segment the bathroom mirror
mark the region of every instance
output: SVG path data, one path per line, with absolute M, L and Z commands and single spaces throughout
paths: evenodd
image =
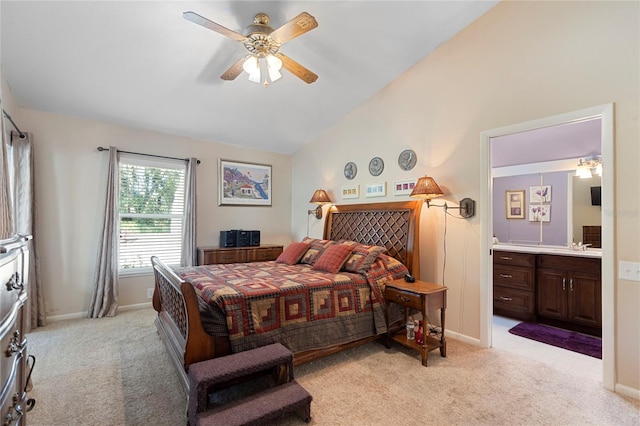
M 602 187 L 594 166 L 591 178 L 584 179 L 575 176 L 577 167 L 583 159 L 599 155 L 601 147 L 601 119 L 585 120 L 492 138 L 491 142 L 493 218 L 493 231 L 499 242 L 528 245 L 563 246 L 592 239 L 583 237 L 586 229 L 590 235 L 599 231 L 601 216 L 600 206 L 592 204 L 591 188 Z M 522 208 L 522 215 L 512 215 L 514 206 L 508 196 L 522 191 L 524 196 L 519 207 L 516 201 L 515 208 Z M 594 198 L 598 194 L 594 188 Z

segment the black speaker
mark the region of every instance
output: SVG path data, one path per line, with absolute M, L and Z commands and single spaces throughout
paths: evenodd
M 236 239 L 236 245 L 239 247 L 245 247 L 250 245 L 250 231 L 242 230 L 237 230 Z
M 237 245 L 237 231 L 235 230 L 229 230 L 227 231 L 220 231 L 220 239 L 219 246 L 222 247 L 236 247 Z
M 249 232 L 250 239 L 249 245 L 252 246 L 259 246 L 260 244 L 260 231 L 258 230 L 252 230 L 250 231 Z

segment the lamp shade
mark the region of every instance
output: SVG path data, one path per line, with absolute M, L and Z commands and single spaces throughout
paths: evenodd
M 309 202 L 311 203 L 320 204 L 331 203 L 332 201 L 328 195 L 325 191 L 326 190 L 319 189 L 314 192 L 314 193 L 312 197 Z
M 430 200 L 444 195 L 442 191 L 438 185 L 432 177 L 426 176 L 419 178 L 413 190 L 410 195 L 410 197 L 423 199 L 426 200 Z

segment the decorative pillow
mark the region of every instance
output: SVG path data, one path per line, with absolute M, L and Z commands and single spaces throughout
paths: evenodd
M 353 250 L 353 246 L 338 244 L 333 244 L 325 249 L 321 255 L 316 261 L 312 267 L 313 270 L 323 271 L 335 274 L 339 271 Z
M 377 260 L 381 261 L 387 271 L 393 275 L 393 279 L 398 279 L 402 277 L 409 272 L 406 266 L 398 260 L 388 255 L 384 254 L 380 254 L 377 259 Z
M 369 269 L 378 256 L 386 251 L 386 248 L 379 246 L 372 246 L 356 243 L 353 246 L 353 250 L 343 266 L 343 270 L 347 272 L 358 273 L 362 274 L 369 270 Z
M 301 241 L 304 243 L 309 243 L 310 247 L 302 257 L 299 262 L 306 264 L 313 265 L 324 251 L 328 247 L 335 244 L 335 242 L 330 240 L 323 240 L 312 238 L 306 237 Z
M 284 251 L 280 254 L 276 260 L 277 263 L 284 263 L 288 265 L 293 265 L 299 262 L 299 261 L 308 249 L 310 247 L 310 243 L 300 242 L 293 242 L 287 246 Z

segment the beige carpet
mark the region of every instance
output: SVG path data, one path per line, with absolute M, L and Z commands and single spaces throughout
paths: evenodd
M 605 391 L 599 382 L 563 373 L 548 366 L 503 351 L 482 349 L 449 339 L 447 358 L 441 358 L 436 350 L 429 355 L 429 368 L 421 367 L 418 354 L 395 345 L 388 351 L 378 341 L 295 368 L 296 379 L 313 395 L 311 425 L 421 425 L 430 424 L 615 425 L 640 425 L 640 402 Z M 183 392 L 153 325 L 154 313 L 150 308 L 121 313 L 116 318 L 88 319 L 54 322 L 29 334 L 29 352 L 37 357 L 30 396 L 38 401 L 26 420 L 29 425 L 186 425 L 186 396 Z M 305 424 L 297 416 L 281 420 L 280 425 Z

